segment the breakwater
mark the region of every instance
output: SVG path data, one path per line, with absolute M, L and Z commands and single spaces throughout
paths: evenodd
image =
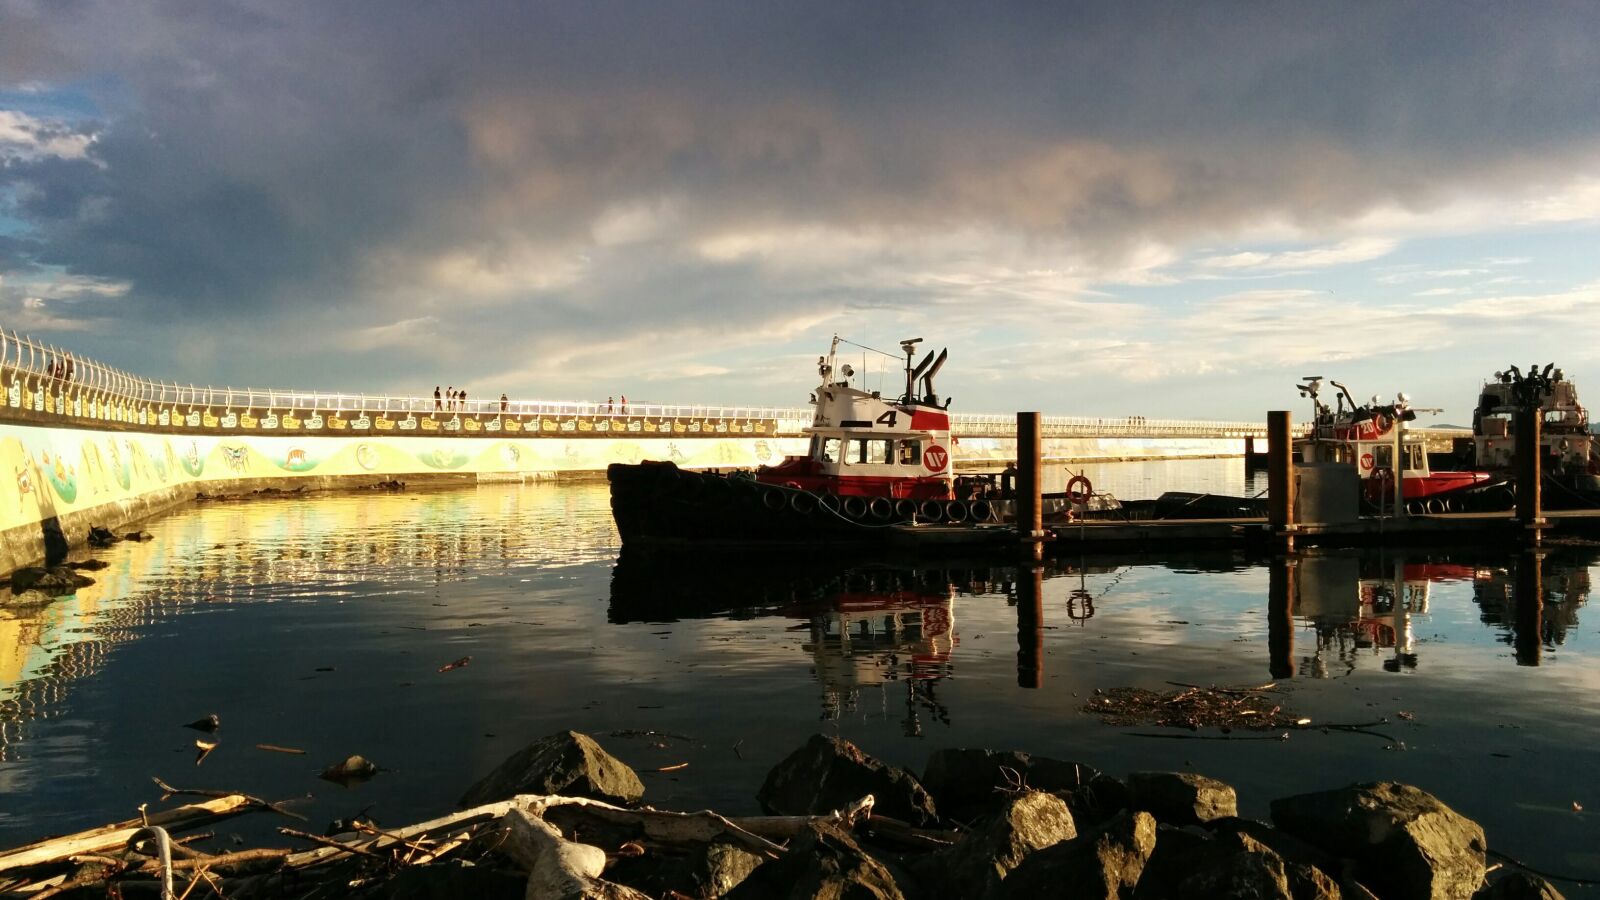
M 425 397 L 183 385 L 146 379 L 0 329 L 0 572 L 60 555 L 84 539 L 91 525 L 116 528 L 160 513 L 199 494 L 352 487 L 388 481 L 519 481 L 602 473 L 609 464 L 661 460 L 687 468 L 752 468 L 805 452 L 810 409 L 494 400 L 443 402 Z M 1238 456 L 1246 438 L 1264 433 L 1256 423 L 1118 418 L 1045 417 L 1044 458 L 1053 463 Z M 1015 421 L 1009 416 L 954 415 L 954 458 L 961 469 L 996 468 L 1015 458 Z

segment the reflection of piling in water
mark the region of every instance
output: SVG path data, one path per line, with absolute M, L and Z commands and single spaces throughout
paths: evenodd
M 1296 670 L 1293 658 L 1295 597 L 1294 584 L 1294 562 L 1288 557 L 1275 558 L 1269 568 L 1269 669 L 1272 679 L 1293 678 Z
M 1517 563 L 1513 597 L 1516 611 L 1516 622 L 1514 644 L 1517 663 L 1523 666 L 1539 666 L 1541 662 L 1543 601 L 1542 580 L 1542 567 L 1543 555 L 1539 550 L 1522 553 Z
M 1017 610 L 1018 632 L 1017 683 L 1019 687 L 1033 689 L 1040 687 L 1042 680 L 1043 632 L 1042 594 L 1043 572 L 1042 566 L 1034 566 L 1020 573 Z

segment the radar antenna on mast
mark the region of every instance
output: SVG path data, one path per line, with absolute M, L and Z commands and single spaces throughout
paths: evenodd
M 906 385 L 902 401 L 906 403 L 911 402 L 916 376 L 913 369 L 913 360 L 917 344 L 924 340 L 920 338 L 904 339 L 899 343 L 906 357 L 905 367 L 906 379 Z

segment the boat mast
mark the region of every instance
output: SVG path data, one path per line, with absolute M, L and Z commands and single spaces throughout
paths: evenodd
M 902 397 L 902 403 L 910 403 L 913 396 L 915 374 L 913 363 L 915 351 L 915 345 L 921 342 L 922 337 L 911 339 L 905 339 L 900 342 L 902 349 L 906 356 L 905 369 L 906 382 L 905 391 Z

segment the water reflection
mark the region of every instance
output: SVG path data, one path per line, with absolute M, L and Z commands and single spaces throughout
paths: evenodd
M 75 686 L 98 675 L 121 645 L 174 626 L 181 617 L 221 610 L 241 603 L 338 601 L 357 596 L 394 597 L 436 595 L 447 585 L 469 581 L 489 571 L 530 568 L 550 572 L 610 559 L 615 544 L 602 484 L 512 488 L 456 489 L 392 495 L 267 499 L 197 505 L 150 525 L 154 540 L 119 543 L 109 550 L 88 554 L 107 562 L 109 567 L 86 572 L 96 583 L 42 605 L 0 608 L 0 764 L 18 759 L 28 724 L 67 715 Z
M 1470 582 L 1472 600 L 1479 608 L 1481 622 L 1494 628 L 1498 640 L 1513 647 L 1515 661 L 1522 666 L 1539 666 L 1545 649 L 1560 647 L 1578 624 L 1578 612 L 1590 594 L 1591 572 L 1600 556 L 1592 547 L 1532 550 L 1511 558 L 1464 556 L 1416 560 L 1355 552 L 1312 552 L 1269 562 L 1269 670 L 1274 678 L 1307 677 L 1326 678 L 1353 673 L 1364 658 L 1381 657 L 1383 669 L 1392 673 L 1417 670 L 1420 662 L 1416 631 L 1417 620 L 1429 616 L 1432 593 L 1441 583 Z M 1309 655 L 1297 661 L 1294 657 L 1296 619 L 1312 631 L 1315 638 Z
M 651 796 L 664 806 L 754 811 L 750 794 L 772 764 L 818 729 L 845 735 L 898 764 L 918 769 L 935 746 L 1015 746 L 1128 768 L 1171 768 L 1186 759 L 1257 799 L 1374 777 L 1370 754 L 1353 753 L 1349 736 L 1296 736 L 1292 742 L 1197 742 L 1143 741 L 1082 711 L 1096 688 L 1261 683 L 1269 670 L 1298 711 L 1319 721 L 1360 722 L 1406 710 L 1417 716 L 1392 728 L 1410 750 L 1384 756 L 1382 776 L 1414 780 L 1517 834 L 1543 835 L 1534 856 L 1554 847 L 1593 848 L 1542 810 L 1570 810 L 1570 773 L 1600 764 L 1600 716 L 1593 642 L 1580 626 L 1597 550 L 1559 546 L 1542 555 L 1324 553 L 1263 560 L 1208 554 L 1080 560 L 948 559 L 888 563 L 807 549 L 769 559 L 681 554 L 653 561 L 617 552 L 604 485 L 493 486 L 435 493 L 306 498 L 193 508 L 149 525 L 155 541 L 112 547 L 93 587 L 39 609 L 0 612 L 0 843 L 92 826 L 150 799 L 148 776 L 192 772 L 195 785 L 277 797 L 316 795 L 302 811 L 322 821 L 377 802 L 390 823 L 420 820 L 450 807 L 463 788 L 531 738 L 569 727 L 600 735 L 653 729 L 697 739 L 665 750 L 608 737 L 607 747 L 643 769 L 688 761 L 692 777 L 652 779 Z M 394 770 L 350 792 L 315 781 L 317 768 L 357 751 Z M 222 746 L 195 770 L 191 735 L 180 724 L 215 711 L 223 717 Z M 1530 753 L 1516 795 L 1498 787 L 1506 757 Z M 256 743 L 301 747 L 310 759 L 255 752 Z M 472 665 L 440 674 L 441 664 L 470 655 Z M 267 819 L 236 826 L 273 835 Z

